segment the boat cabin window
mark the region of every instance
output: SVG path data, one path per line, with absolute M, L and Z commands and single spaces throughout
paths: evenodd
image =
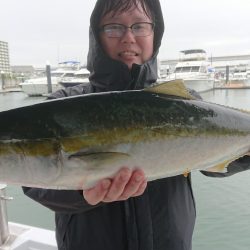
M 194 66 L 191 68 L 191 72 L 199 72 L 200 67 L 198 66 Z
M 63 77 L 73 77 L 74 75 L 74 73 L 65 73 L 64 72 Z
M 176 68 L 174 72 L 177 73 L 179 73 L 183 70 L 181 69 L 183 68 L 180 67 Z
M 75 77 L 86 78 L 90 77 L 89 76 L 89 74 L 87 73 L 83 74 L 75 74 Z
M 191 71 L 191 67 L 183 67 L 182 70 L 182 72 L 190 72 Z
M 189 66 L 185 67 L 178 67 L 175 69 L 175 73 L 183 73 L 194 72 L 198 72 L 200 71 L 200 67 L 198 66 Z
M 63 74 L 64 73 L 56 72 L 51 72 L 51 76 L 56 77 L 61 77 Z
M 191 67 L 179 67 L 175 69 L 175 73 L 181 73 L 190 72 L 191 71 Z

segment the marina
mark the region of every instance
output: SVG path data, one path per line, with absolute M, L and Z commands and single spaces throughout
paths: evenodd
M 60 84 L 61 79 L 66 78 L 71 78 L 73 77 L 75 72 L 79 71 L 80 67 L 80 62 L 72 61 L 64 61 L 66 62 L 61 62 L 56 69 L 51 71 L 50 66 L 51 65 L 46 65 L 46 75 L 43 77 L 34 78 L 28 79 L 21 83 L 19 85 L 24 93 L 25 93 L 29 96 L 40 96 L 48 94 L 50 92 L 54 92 L 66 86 Z
M 214 57 L 208 57 L 205 50 L 200 49 L 181 50 L 179 59 L 171 60 L 160 60 L 158 66 L 158 80 L 161 82 L 177 79 L 182 79 L 186 87 L 194 90 L 200 93 L 216 89 L 246 89 L 250 88 L 250 55 L 238 56 Z M 42 69 L 34 69 L 30 67 L 30 71 L 26 72 L 26 77 L 19 69 L 18 73 L 1 73 L 0 82 L 0 92 L 22 91 L 29 96 L 42 96 L 66 87 L 74 86 L 80 84 L 85 84 L 89 82 L 88 78 L 90 73 L 80 62 L 74 61 L 66 61 L 58 64 L 57 67 L 50 67 L 49 76 L 47 70 L 47 65 Z M 28 67 L 20 67 L 21 68 L 25 69 Z
M 201 49 L 194 49 L 190 50 L 182 51 L 180 53 L 179 59 L 166 60 L 162 60 L 160 64 L 161 65 L 160 70 L 165 79 L 177 79 L 175 78 L 183 79 L 187 87 L 196 90 L 197 92 L 201 92 L 208 91 L 212 89 L 246 89 L 250 88 L 250 55 L 221 56 L 208 57 L 205 50 Z

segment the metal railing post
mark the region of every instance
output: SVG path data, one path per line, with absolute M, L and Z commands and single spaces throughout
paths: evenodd
M 52 85 L 51 72 L 51 68 L 49 63 L 47 61 L 46 68 L 46 73 L 47 79 L 48 93 L 52 93 Z
M 9 230 L 8 225 L 7 211 L 6 200 L 10 200 L 13 198 L 7 197 L 6 196 L 6 191 L 5 193 L 6 185 L 4 184 L 0 184 L 0 246 L 4 244 L 8 239 L 10 234 Z

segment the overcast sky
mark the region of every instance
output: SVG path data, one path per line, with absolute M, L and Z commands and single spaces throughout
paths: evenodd
M 10 65 L 25 65 L 44 66 L 47 60 L 53 65 L 65 60 L 78 60 L 85 64 L 88 48 L 88 37 L 89 17 L 96 0 L 5 0 L 1 0 L 0 27 L 0 39 L 9 43 Z M 169 59 L 178 58 L 180 50 L 201 48 L 206 50 L 209 56 L 233 55 L 250 54 L 250 0 L 161 0 L 165 23 L 166 28 L 159 57 L 162 59 Z

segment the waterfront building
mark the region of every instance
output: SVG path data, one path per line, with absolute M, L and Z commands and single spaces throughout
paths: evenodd
M 5 73 L 10 73 L 10 67 L 9 58 L 9 54 L 8 43 L 3 41 L 0 41 L 0 72 Z
M 34 76 L 35 72 L 35 68 L 31 65 L 12 65 L 14 66 L 10 66 L 13 77 L 18 78 L 16 79 L 20 79 L 21 82 Z

